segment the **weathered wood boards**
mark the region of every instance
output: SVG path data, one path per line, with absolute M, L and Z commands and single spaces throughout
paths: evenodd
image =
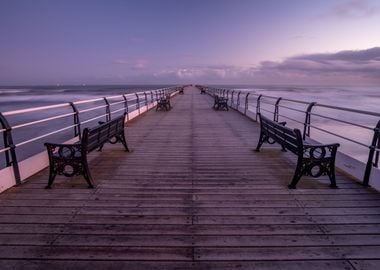
M 338 190 L 328 188 L 329 181 L 327 177 L 316 179 L 305 177 L 296 190 L 288 190 L 286 186 L 291 179 L 296 161 L 294 155 L 280 152 L 278 145 L 259 154 L 254 152 L 259 131 L 259 126 L 237 113 L 212 110 L 213 98 L 200 94 L 198 89 L 187 88 L 184 94 L 173 98 L 174 109 L 166 113 L 151 112 L 129 123 L 126 136 L 132 151 L 128 156 L 120 147 L 107 145 L 107 151 L 90 153 L 90 164 L 96 188 L 90 191 L 80 177 L 56 179 L 54 190 L 43 190 L 48 176 L 47 170 L 36 175 L 33 179 L 0 195 L 0 269 L 7 269 L 183 269 L 333 269 L 377 269 L 380 262 L 380 197 L 377 192 L 362 187 L 341 174 L 337 174 Z

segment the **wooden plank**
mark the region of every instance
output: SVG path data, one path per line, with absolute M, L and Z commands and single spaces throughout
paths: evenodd
M 192 219 L 190 216 L 145 216 L 141 215 L 131 216 L 111 216 L 113 215 L 105 216 L 101 216 L 87 215 L 83 216 L 51 215 L 2 215 L 0 218 L 0 223 L 24 223 L 47 224 L 65 224 L 70 223 L 93 224 L 98 224 L 96 223 L 105 224 L 190 224 Z
M 31 270 L 50 269 L 61 270 L 74 269 L 79 270 L 96 269 L 119 270 L 139 270 L 143 269 L 158 270 L 166 269 L 167 270 L 190 269 L 205 270 L 215 269 L 224 270 L 236 269 L 247 270 L 257 269 L 264 270 L 282 270 L 286 269 L 299 270 L 305 270 L 303 269 L 314 270 L 326 269 L 333 270 L 356 270 L 347 261 L 339 260 L 315 261 L 268 261 L 264 262 L 250 261 L 222 262 L 211 262 L 207 261 L 203 262 L 187 262 L 165 261 L 114 261 L 110 260 L 106 261 L 99 261 L 95 259 L 78 261 L 68 260 L 33 260 L 25 261 L 1 260 L 0 265 L 2 270 L 12 270 L 16 269 Z M 363 268 L 365 269 L 372 270 L 369 268 Z
M 355 268 L 355 270 L 379 270 L 380 260 L 350 260 L 350 262 Z
M 28 270 L 37 270 L 46 269 L 65 270 L 70 269 L 81 270 L 96 269 L 119 270 L 138 270 L 145 269 L 158 270 L 165 269 L 169 270 L 180 269 L 191 269 L 193 263 L 189 262 L 163 261 L 149 261 L 145 262 L 139 261 L 122 261 L 114 260 L 100 261 L 95 258 L 93 258 L 86 260 L 51 260 L 53 259 L 45 260 L 0 260 L 0 266 L 2 270 L 13 270 L 17 269 Z
M 248 248 L 197 248 L 194 250 L 196 259 L 199 260 L 257 260 L 313 260 L 346 259 L 377 259 L 380 251 L 380 246 L 369 246 L 364 249 L 356 247 L 330 247 L 292 247 L 268 247 L 260 248 L 262 247 Z
M 303 215 L 297 216 L 282 216 L 280 219 L 276 216 L 259 216 L 251 215 L 245 216 L 236 215 L 232 216 L 194 216 L 194 224 L 205 224 L 209 225 L 214 224 L 230 225 L 247 224 L 256 224 L 260 225 L 273 224 L 312 224 L 315 222 L 311 218 Z
M 362 223 L 357 223 L 359 224 L 325 224 L 320 226 L 321 229 L 328 234 L 364 234 L 375 235 L 375 236 L 379 234 L 379 223 L 375 223 L 371 224 L 371 223 L 366 224 Z
M 188 248 L 182 248 L 178 247 L 172 248 L 155 248 L 133 247 L 134 248 L 126 247 L 111 247 L 107 246 L 103 247 L 84 247 L 78 246 L 73 249 L 63 246 L 29 246 L 26 245 L 22 246 L 3 246 L 0 250 L 0 259 L 32 259 L 36 258 L 43 259 L 55 259 L 64 260 L 68 259 L 83 260 L 88 260 L 96 258 L 98 260 L 147 260 L 145 261 L 154 260 L 163 260 L 178 261 L 191 260 L 192 256 L 192 250 Z

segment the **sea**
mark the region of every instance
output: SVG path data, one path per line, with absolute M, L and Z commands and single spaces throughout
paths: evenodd
M 271 117 L 273 116 L 275 98 L 282 97 L 279 109 L 279 121 L 286 121 L 288 127 L 303 129 L 303 123 L 305 119 L 305 111 L 308 104 L 293 102 L 293 100 L 299 100 L 308 103 L 315 102 L 319 104 L 313 108 L 311 135 L 312 138 L 323 143 L 339 142 L 341 146 L 339 150 L 363 162 L 367 162 L 369 147 L 372 140 L 374 128 L 380 120 L 380 86 L 309 86 L 269 85 L 218 85 L 218 87 L 229 89 L 236 89 L 242 91 L 241 98 L 242 102 L 245 93 L 250 92 L 249 101 L 249 109 L 255 112 L 257 95 L 263 95 L 261 108 L 263 113 Z M 28 108 L 96 98 L 98 97 L 111 96 L 155 89 L 166 87 L 171 85 L 56 85 L 52 86 L 0 86 L 0 113 Z M 35 153 L 43 150 L 43 139 L 26 146 L 20 147 L 18 155 L 21 159 L 29 157 Z M 36 133 L 32 128 L 27 128 L 15 135 L 16 143 L 31 137 Z M 343 109 L 334 109 L 318 105 L 345 108 L 352 110 L 368 111 L 376 115 L 369 115 L 361 113 L 347 111 Z M 15 118 L 10 120 L 12 125 L 32 120 L 25 115 L 25 119 Z M 4 153 L 0 153 L 0 168 L 4 167 Z M 3 148 L 3 142 L 0 142 L 0 149 Z M 67 133 L 65 137 L 70 137 L 71 133 Z

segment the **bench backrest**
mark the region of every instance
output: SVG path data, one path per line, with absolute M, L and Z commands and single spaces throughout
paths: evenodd
M 215 102 L 224 101 L 225 101 L 227 100 L 228 99 L 222 96 L 220 96 L 215 94 L 214 97 Z
M 303 146 L 303 141 L 301 133 L 299 129 L 291 129 L 277 122 L 271 120 L 263 116 L 259 113 L 261 129 L 265 134 L 281 145 L 288 150 L 298 155 L 301 154 L 302 156 Z
M 124 131 L 125 123 L 125 115 L 123 115 L 90 129 L 88 128 L 84 129 L 82 139 L 82 143 L 85 148 L 85 152 L 90 152 L 98 148 L 105 143 L 111 138 L 114 137 Z

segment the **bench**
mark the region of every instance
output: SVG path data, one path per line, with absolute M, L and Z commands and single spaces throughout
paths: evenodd
M 202 88 L 200 93 L 202 94 L 206 94 L 206 90 Z
M 182 87 L 181 89 L 180 87 L 179 94 L 184 94 L 184 88 Z
M 281 145 L 283 151 L 288 150 L 298 156 L 297 163 L 295 172 L 292 181 L 288 186 L 290 189 L 295 189 L 298 182 L 303 175 L 311 176 L 316 178 L 322 175 L 328 175 L 331 183 L 329 187 L 337 188 L 335 177 L 335 160 L 337 149 L 340 145 L 338 143 L 332 144 L 310 144 L 303 140 L 301 133 L 299 129 L 291 129 L 280 123 L 271 120 L 259 114 L 258 114 L 260 121 L 260 136 L 256 151 L 259 152 L 262 145 L 265 141 L 270 144 L 277 143 Z
M 58 175 L 63 175 L 67 177 L 71 177 L 77 175 L 83 175 L 90 188 L 93 188 L 92 179 L 87 160 L 87 154 L 96 149 L 100 151 L 102 150 L 104 143 L 109 142 L 113 144 L 120 142 L 122 143 L 126 151 L 129 151 L 126 141 L 124 132 L 125 114 L 123 115 L 90 129 L 85 127 L 80 141 L 73 144 L 67 144 L 45 143 L 47 149 L 49 160 L 49 178 L 47 188 L 51 188 L 55 178 Z
M 213 108 L 216 110 L 222 110 L 224 109 L 228 111 L 229 110 L 228 105 L 228 99 L 217 95 L 214 95 L 214 104 Z
M 171 110 L 172 107 L 170 101 L 170 96 L 169 94 L 164 97 L 161 97 L 161 98 L 157 100 L 157 104 L 156 111 L 165 109 L 165 111 L 167 111 Z

